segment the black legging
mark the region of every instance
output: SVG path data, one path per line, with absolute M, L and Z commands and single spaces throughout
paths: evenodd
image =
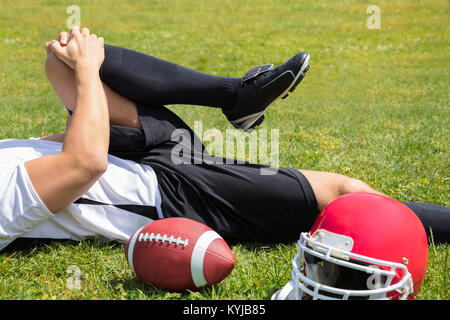
M 421 221 L 430 240 L 432 239 L 436 244 L 443 243 L 448 243 L 450 238 L 450 208 L 448 207 L 432 204 L 427 203 L 409 202 L 405 202 L 401 201 L 408 207 L 413 211 L 414 211 Z
M 109 45 L 105 45 L 105 59 L 100 70 L 101 80 L 117 92 L 130 100 L 144 104 L 155 105 L 184 104 L 217 107 L 225 110 L 233 108 L 236 102 L 236 89 L 242 78 L 230 78 L 211 75 L 193 70 L 146 54 L 123 48 Z
M 100 70 L 100 75 L 103 82 L 120 94 L 133 101 L 148 105 L 187 104 L 208 106 L 226 109 L 232 108 L 236 102 L 236 87 L 241 83 L 241 78 L 229 78 L 216 76 L 198 72 L 146 54 L 123 48 L 109 45 L 105 45 L 105 59 Z M 422 222 L 429 238 L 433 237 L 434 243 L 448 243 L 450 238 L 450 208 L 427 203 L 403 202 L 417 215 Z

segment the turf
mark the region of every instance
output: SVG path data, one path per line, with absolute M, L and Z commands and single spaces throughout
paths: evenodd
M 450 92 L 449 7 L 447 1 L 376 1 L 381 10 L 381 30 L 369 30 L 366 25 L 368 3 L 364 1 L 275 1 L 209 0 L 111 1 L 1 0 L 0 5 L 0 139 L 37 137 L 65 131 L 65 111 L 46 79 L 43 66 L 45 58 L 44 42 L 55 38 L 60 30 L 66 29 L 67 7 L 76 3 L 81 9 L 81 23 L 105 38 L 105 42 L 145 52 L 211 74 L 239 77 L 253 66 L 265 63 L 279 64 L 297 52 L 305 50 L 311 54 L 311 69 L 298 89 L 288 99 L 280 101 L 269 110 L 262 129 L 279 129 L 279 162 L 281 166 L 337 172 L 361 179 L 377 189 L 399 200 L 429 202 L 449 206 L 449 146 Z M 242 244 L 232 247 L 237 259 L 235 270 L 220 285 L 196 293 L 170 294 L 145 285 L 133 277 L 120 244 L 101 244 L 95 241 L 74 242 L 65 241 L 26 244 L 0 253 L 0 299 L 265 299 L 289 280 L 290 263 L 296 250 L 295 243 L 284 245 Z M 417 299 L 450 299 L 448 279 L 448 245 L 430 245 L 427 275 Z M 204 128 L 217 128 L 223 131 L 231 127 L 218 110 L 191 106 L 169 106 L 191 125 L 201 119 Z M 67 272 L 73 264 L 81 272 L 80 289 L 68 288 L 67 281 L 73 274 Z

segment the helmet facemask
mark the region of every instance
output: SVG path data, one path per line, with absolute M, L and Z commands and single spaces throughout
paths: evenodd
M 314 299 L 329 299 L 333 300 L 348 299 L 389 299 L 393 298 L 406 299 L 413 291 L 413 286 L 411 276 L 405 264 L 401 264 L 372 258 L 352 253 L 353 240 L 349 237 L 332 233 L 322 229 L 315 232 L 312 237 L 309 233 L 302 233 L 298 242 L 299 250 L 293 260 L 292 275 L 293 279 L 295 299 L 310 297 Z

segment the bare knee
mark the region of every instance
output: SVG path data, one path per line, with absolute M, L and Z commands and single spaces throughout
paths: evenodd
M 337 198 L 343 195 L 357 192 L 380 193 L 372 188 L 362 181 L 358 179 L 348 177 L 344 175 L 335 173 L 314 171 L 304 170 L 300 170 L 309 182 L 314 192 L 319 209 L 321 210 L 331 202 Z
M 375 193 L 379 194 L 381 193 L 377 191 L 372 188 L 364 182 L 358 179 L 345 176 L 342 176 L 343 178 L 338 188 L 338 196 L 344 195 L 346 194 L 358 192 L 362 192 Z

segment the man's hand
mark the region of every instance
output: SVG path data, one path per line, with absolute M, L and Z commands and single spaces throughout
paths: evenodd
M 53 40 L 46 42 L 44 46 L 48 55 L 51 54 L 52 54 L 51 48 L 50 46 L 56 41 L 58 41 L 61 47 L 65 47 L 68 44 L 69 40 L 69 33 L 65 31 L 61 31 L 59 35 L 58 40 Z
M 78 64 L 78 66 L 93 66 L 98 69 L 99 69 L 104 59 L 104 40 L 102 37 L 98 37 L 94 34 L 90 34 L 89 29 L 85 28 L 80 31 L 78 27 L 73 27 L 68 34 L 67 32 L 61 32 L 58 40 L 53 40 L 44 44 L 48 54 L 49 53 L 53 53 L 70 67 L 74 70 Z
M 89 29 L 83 28 L 80 33 L 79 28 L 72 28 L 67 46 L 63 46 L 57 41 L 53 41 L 46 46 L 49 53 L 54 54 L 61 60 L 74 68 L 76 89 L 75 111 L 71 119 L 71 124 L 65 135 L 61 153 L 54 155 L 44 156 L 24 163 L 31 181 L 37 193 L 43 202 L 51 212 L 56 213 L 63 209 L 87 191 L 107 169 L 108 163 L 107 155 L 109 144 L 109 115 L 106 97 L 99 74 L 99 70 L 104 58 L 104 42 L 102 38 L 89 34 Z

